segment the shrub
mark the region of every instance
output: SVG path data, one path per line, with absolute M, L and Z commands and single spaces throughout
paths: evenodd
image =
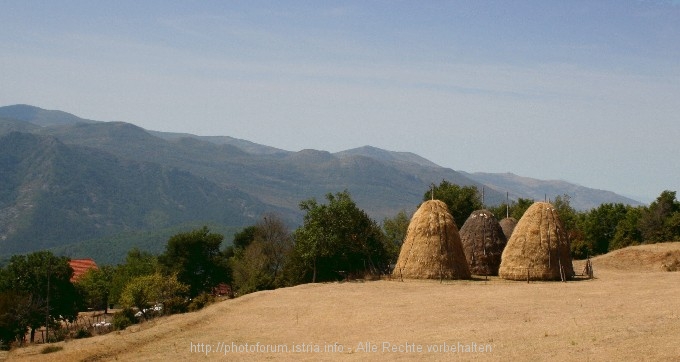
M 592 246 L 585 241 L 581 240 L 572 240 L 571 245 L 571 254 L 574 259 L 585 259 L 590 256 L 593 255 L 592 250 Z
M 153 309 L 155 312 L 155 306 L 159 304 L 165 304 L 167 300 L 182 296 L 188 289 L 189 287 L 177 281 L 176 275 L 166 276 L 157 273 L 157 274 L 148 275 L 134 278 L 125 286 L 120 298 L 120 302 L 123 306 L 128 308 L 135 307 L 141 312 L 145 319 L 149 317 L 148 313 L 148 309 Z
M 41 350 L 41 354 L 46 354 L 55 352 L 63 350 L 63 346 L 46 346 Z
M 215 297 L 212 295 L 208 293 L 203 293 L 198 296 L 194 298 L 191 302 L 188 307 L 189 311 L 195 311 L 199 310 L 212 303 L 215 301 Z
M 69 331 L 67 328 L 63 328 L 60 324 L 55 324 L 57 323 L 50 325 L 50 333 L 52 334 L 47 337 L 47 341 L 51 343 L 55 342 L 64 341 L 69 335 Z
M 135 312 L 130 308 L 125 308 L 120 311 L 115 313 L 112 319 L 112 323 L 115 330 L 123 330 L 129 326 L 137 323 L 137 319 L 135 316 Z
M 175 297 L 169 299 L 165 301 L 163 305 L 164 309 L 164 313 L 167 315 L 185 313 L 188 311 L 188 304 L 185 298 L 181 297 Z
M 81 328 L 77 330 L 74 336 L 75 339 L 87 338 L 92 336 L 92 333 L 88 330 L 84 328 Z
M 673 260 L 675 261 L 663 265 L 666 271 L 671 272 L 673 272 L 680 271 L 680 260 L 678 259 Z

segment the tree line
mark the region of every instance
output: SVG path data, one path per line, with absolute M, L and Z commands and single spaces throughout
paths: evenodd
M 63 321 L 73 321 L 80 311 L 91 309 L 107 311 L 113 305 L 123 308 L 113 317 L 114 327 L 122 329 L 133 323 L 162 314 L 182 313 L 199 309 L 213 301 L 215 289 L 221 283 L 228 284 L 236 295 L 312 282 L 321 282 L 378 276 L 389 273 L 396 261 L 409 224 L 410 215 L 404 210 L 378 224 L 356 205 L 348 191 L 325 195 L 325 204 L 313 199 L 302 201 L 299 206 L 305 213 L 302 225 L 292 232 L 276 214 L 265 214 L 260 221 L 235 234 L 231 245 L 223 247 L 224 236 L 210 231 L 207 227 L 179 233 L 169 238 L 164 253 L 155 255 L 135 249 L 129 251 L 124 263 L 90 270 L 74 283 L 69 282 L 73 272 L 66 257 L 58 257 L 47 251 L 12 257 L 7 265 L 0 269 L 0 346 L 22 339 L 28 332 L 32 342 L 36 330 L 44 325 L 56 331 Z M 573 257 L 581 258 L 636 244 L 680 240 L 680 205 L 673 191 L 665 191 L 648 206 L 635 207 L 621 204 L 604 204 L 590 211 L 579 212 L 570 207 L 568 195 L 559 196 L 553 201 L 571 241 Z M 460 186 L 444 181 L 423 193 L 423 201 L 433 198 L 445 201 L 460 228 L 472 211 L 484 208 L 478 189 L 473 186 Z M 516 201 L 490 208 L 499 220 L 508 216 L 519 219 L 534 200 L 520 198 Z
M 267 214 L 256 224 L 245 228 L 235 235 L 232 245 L 223 247 L 224 236 L 210 231 L 207 227 L 179 233 L 169 238 L 163 253 L 156 255 L 136 249 L 129 250 L 124 263 L 89 270 L 73 283 L 69 280 L 73 274 L 68 258 L 56 256 L 48 251 L 13 256 L 5 267 L 0 268 L 0 347 L 7 348 L 14 341 L 22 341 L 28 332 L 32 343 L 37 329 L 46 326 L 55 333 L 65 321 L 75 321 L 80 310 L 102 310 L 106 313 L 114 305 L 123 309 L 113 315 L 113 326 L 119 329 L 160 314 L 171 314 L 197 310 L 213 301 L 219 284 L 228 284 L 236 295 L 311 282 L 321 282 L 384 274 L 396 259 L 402 237 L 398 234 L 402 224 L 389 226 L 397 222 L 407 225 L 408 221 L 405 213 L 386 224 L 391 236 L 387 238 L 382 228 L 354 203 L 348 191 L 326 195 L 326 204 L 310 199 L 300 203 L 300 209 L 306 212 L 302 226 L 292 232 L 276 214 Z

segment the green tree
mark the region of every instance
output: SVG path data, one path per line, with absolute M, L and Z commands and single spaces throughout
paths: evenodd
M 232 246 L 236 249 L 245 249 L 255 238 L 258 229 L 256 224 L 246 227 L 242 230 L 234 235 Z
M 121 296 L 120 303 L 126 308 L 136 307 L 141 312 L 146 320 L 149 316 L 149 309 L 158 304 L 163 304 L 184 294 L 189 290 L 188 286 L 179 282 L 176 275 L 165 276 L 158 273 L 150 274 L 134 278 L 127 284 Z
M 285 284 L 282 273 L 286 261 L 293 246 L 292 237 L 286 226 L 280 218 L 273 214 L 267 214 L 255 226 L 244 229 L 248 230 L 248 234 L 243 232 L 236 235 L 251 235 L 252 240 L 247 240 L 244 236 L 238 244 L 246 247 L 237 247 L 231 260 L 234 285 L 240 294 L 279 287 Z
M 680 204 L 676 199 L 676 191 L 664 190 L 655 201 L 650 204 L 648 208 L 644 211 L 640 220 L 640 229 L 645 242 L 660 242 L 671 241 L 680 236 L 680 230 L 675 230 L 674 220 L 673 216 L 680 211 Z
M 515 220 L 520 220 L 524 213 L 535 201 L 531 199 L 518 198 L 518 201 L 511 201 L 509 205 L 505 203 L 491 209 L 491 210 L 498 220 L 502 220 L 508 216 L 517 219 Z
M 0 350 L 8 350 L 12 342 L 18 340 L 22 342 L 28 328 L 29 323 L 27 319 L 27 312 L 26 308 L 29 304 L 29 299 L 27 294 L 18 292 L 11 290 L 0 292 Z
M 626 206 L 620 203 L 616 204 L 606 203 L 584 214 L 582 218 L 581 227 L 585 242 L 591 246 L 591 249 L 594 254 L 603 254 L 608 252 L 616 234 L 619 224 L 625 219 L 627 212 Z
M 25 255 L 17 255 L 12 257 L 8 265 L 3 271 L 3 276 L 0 280 L 0 292 L 14 291 L 26 295 L 26 303 L 24 307 L 25 317 L 23 321 L 30 330 L 30 341 L 34 342 L 35 330 L 47 323 L 52 325 L 64 320 L 73 321 L 77 316 L 79 308 L 79 295 L 70 280 L 73 271 L 69 264 L 69 259 L 65 257 L 57 257 L 48 251 L 40 251 Z
M 609 250 L 617 249 L 633 245 L 637 245 L 643 243 L 643 238 L 639 226 L 643 211 L 643 207 L 636 207 L 626 206 L 626 213 L 623 219 L 619 221 L 613 238 Z
M 261 241 L 253 241 L 244 249 L 237 249 L 234 256 L 231 260 L 231 264 L 233 276 L 233 286 L 237 292 L 241 295 L 261 290 L 274 289 L 274 281 L 271 275 L 267 273 L 268 265 L 269 264 L 265 252 L 265 247 Z
M 347 191 L 333 195 L 329 193 L 326 197 L 328 204 L 320 204 L 313 198 L 300 203 L 300 209 L 306 212 L 303 225 L 294 232 L 296 255 L 302 261 L 308 272 L 305 279 L 314 282 L 318 281 L 337 280 L 341 275 L 362 276 L 369 272 L 380 273 L 386 270 L 388 260 L 383 241 L 383 234 L 376 222 L 369 218 L 365 212 L 357 207 Z
M 570 204 L 570 196 L 566 194 L 556 197 L 552 204 L 555 208 L 564 228 L 564 232 L 568 239 L 572 256 L 575 258 L 584 258 L 592 254 L 592 245 L 586 242 L 581 229 L 580 226 L 582 218 L 582 214 L 578 213 Z
M 76 286 L 80 292 L 87 307 L 97 310 L 104 310 L 106 315 L 108 312 L 109 297 L 111 292 L 113 278 L 115 269 L 111 266 L 105 265 L 98 269 L 90 269 L 77 280 Z
M 136 277 L 153 274 L 160 270 L 157 257 L 150 253 L 134 248 L 128 252 L 124 265 L 123 263 L 116 266 L 112 276 L 109 299 L 109 304 L 115 304 L 119 303 L 120 295 L 127 284 Z
M 478 210 L 483 208 L 480 194 L 478 190 L 475 186 L 460 186 L 444 180 L 438 186 L 434 186 L 432 189 L 425 192 L 423 198 L 423 202 L 433 198 L 445 202 L 458 228 L 461 228 L 464 223 L 473 211 Z
M 395 265 L 399 255 L 401 246 L 405 240 L 410 220 L 405 211 L 403 209 L 392 218 L 385 218 L 383 221 L 383 230 L 385 237 L 385 248 L 388 255 L 388 261 L 390 265 Z
M 579 231 L 577 224 L 578 224 L 579 213 L 570 205 L 570 196 L 566 194 L 556 197 L 552 203 L 556 210 L 568 236 L 570 240 L 575 238 Z
M 189 286 L 189 296 L 194 297 L 204 292 L 211 292 L 213 288 L 222 282 L 228 282 L 230 278 L 227 259 L 219 249 L 224 237 L 220 234 L 210 233 L 209 228 L 205 227 L 188 232 L 176 234 L 169 239 L 164 253 L 159 256 L 158 260 L 166 274 L 176 274 L 179 281 Z

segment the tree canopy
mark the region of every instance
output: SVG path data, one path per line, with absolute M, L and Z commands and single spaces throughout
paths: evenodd
M 62 320 L 74 320 L 77 316 L 79 308 L 79 294 L 69 279 L 73 276 L 73 270 L 69 264 L 69 258 L 54 256 L 50 251 L 40 251 L 25 255 L 16 255 L 11 258 L 9 263 L 0 273 L 0 293 L 17 293 L 25 297 L 26 302 L 22 307 L 24 316 L 22 322 L 26 327 L 31 329 L 31 341 L 34 340 L 35 330 L 46 323 L 55 324 Z
M 209 292 L 220 283 L 228 281 L 230 276 L 226 259 L 219 249 L 224 237 L 220 234 L 212 233 L 206 226 L 189 232 L 176 234 L 168 240 L 165 252 L 159 256 L 158 260 L 166 275 L 177 274 L 178 281 L 189 286 L 189 295 L 193 297 L 205 292 Z
M 347 191 L 339 193 L 326 195 L 327 204 L 320 204 L 313 198 L 300 203 L 300 209 L 306 212 L 303 225 L 295 231 L 295 250 L 307 271 L 312 272 L 310 277 L 307 273 L 307 278 L 313 282 L 319 281 L 336 280 L 348 275 L 355 276 L 362 276 L 369 272 L 374 273 L 381 273 L 386 269 L 388 260 L 384 245 L 383 235 L 377 223 L 368 217 L 365 211 L 358 208 Z
M 472 212 L 483 208 L 481 196 L 476 186 L 460 186 L 443 180 L 440 184 L 425 192 L 423 198 L 423 202 L 432 199 L 437 199 L 443 201 L 447 206 L 459 230 Z
M 127 308 L 136 307 L 142 314 L 146 318 L 148 318 L 149 309 L 153 307 L 157 304 L 162 304 L 187 292 L 189 288 L 187 285 L 180 283 L 177 279 L 176 275 L 162 275 L 158 273 L 137 277 L 131 280 L 126 286 L 121 296 L 121 304 Z
M 283 273 L 286 262 L 293 247 L 292 236 L 287 227 L 276 214 L 267 214 L 255 225 L 247 227 L 241 232 L 235 235 L 239 238 L 238 247 L 235 241 L 234 256 L 229 260 L 232 268 L 234 287 L 242 294 L 262 290 L 271 289 L 286 285 Z
M 105 265 L 97 269 L 93 268 L 84 273 L 75 283 L 83 298 L 83 301 L 87 307 L 97 310 L 104 310 L 106 314 L 108 311 L 109 298 L 112 285 L 112 281 L 114 274 L 114 267 L 107 265 Z
M 159 271 L 159 267 L 157 257 L 150 253 L 134 248 L 128 251 L 125 262 L 116 266 L 111 279 L 111 283 L 109 299 L 109 303 L 118 303 L 123 290 L 127 284 L 135 277 L 152 274 Z
M 383 221 L 383 230 L 385 237 L 385 245 L 389 258 L 390 265 L 395 264 L 399 255 L 400 249 L 405 239 L 410 221 L 409 217 L 403 209 L 392 218 L 385 218 Z

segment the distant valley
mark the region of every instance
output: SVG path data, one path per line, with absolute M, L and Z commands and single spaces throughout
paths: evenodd
M 538 199 L 568 194 L 574 207 L 583 210 L 596 207 L 602 203 L 620 203 L 639 205 L 637 201 L 606 191 L 592 189 L 562 181 L 543 181 L 510 174 L 466 173 L 439 166 L 413 153 L 388 151 L 368 146 L 336 153 L 317 150 L 288 151 L 225 136 L 208 137 L 145 130 L 129 123 L 86 120 L 65 112 L 46 110 L 26 105 L 0 107 L 0 257 L 47 248 L 76 257 L 98 255 L 106 262 L 118 262 L 132 245 L 156 252 L 164 245 L 164 238 L 177 231 L 177 227 L 207 224 L 230 234 L 224 234 L 228 240 L 236 229 L 255 223 L 264 213 L 277 213 L 293 228 L 301 223 L 302 215 L 298 208 L 299 201 L 315 197 L 321 200 L 326 193 L 348 190 L 359 206 L 378 222 L 403 210 L 412 213 L 430 184 L 445 180 L 458 184 L 485 187 L 485 204 L 495 205 L 505 201 L 507 191 L 512 201 L 518 197 Z

